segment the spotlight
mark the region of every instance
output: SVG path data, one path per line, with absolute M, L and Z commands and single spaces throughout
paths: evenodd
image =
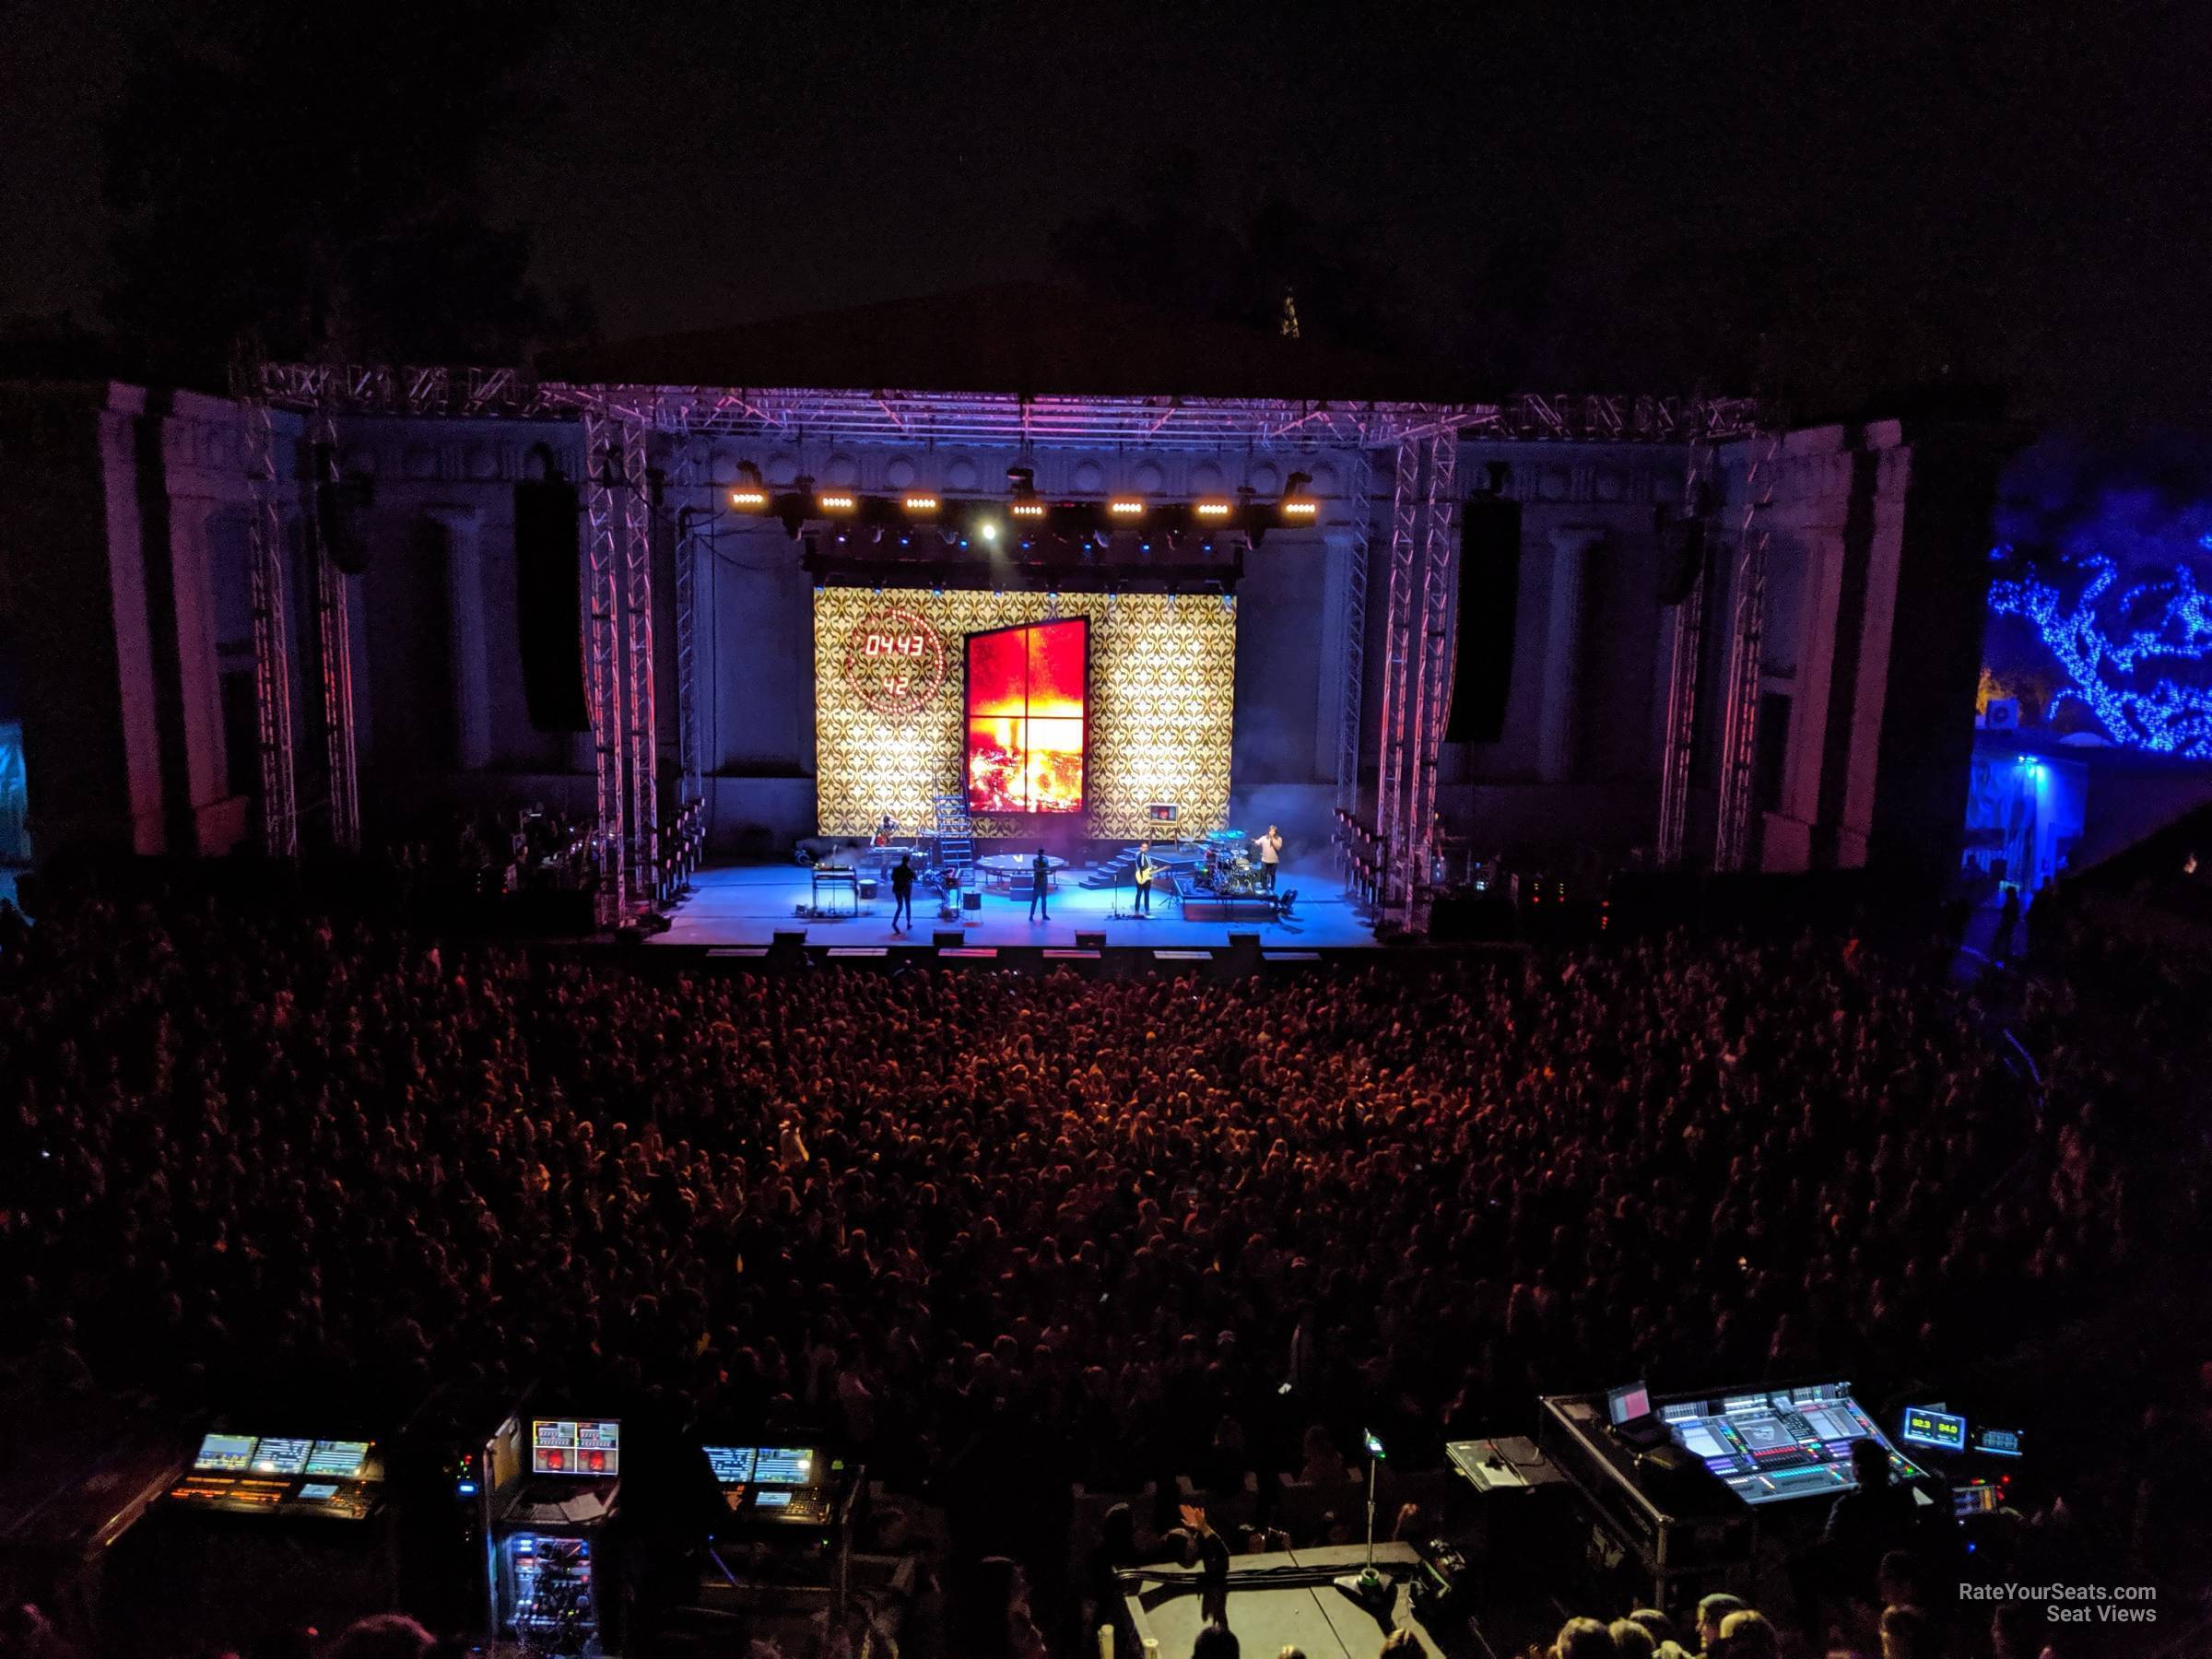
M 1308 492 L 1312 480 L 1309 474 L 1301 471 L 1289 474 L 1278 508 L 1283 522 L 1294 524 L 1310 524 L 1317 521 L 1320 506 L 1319 500 Z
M 994 520 L 983 519 L 977 526 L 978 533 L 985 542 L 996 542 L 1000 532 L 998 524 Z
M 1014 466 L 1007 469 L 1010 515 L 1026 520 L 1041 520 L 1045 515 L 1045 506 L 1035 492 L 1034 469 L 1022 466 Z
M 900 503 L 905 512 L 912 518 L 934 518 L 939 511 L 940 503 L 938 498 L 925 492 L 904 495 Z
M 736 510 L 756 512 L 765 512 L 770 506 L 771 498 L 757 465 L 749 461 L 738 463 L 738 483 L 730 493 L 730 505 Z
M 1132 522 L 1142 517 L 1146 509 L 1146 503 L 1143 499 L 1135 497 L 1114 497 L 1108 501 L 1108 512 L 1111 518 L 1125 522 Z
M 818 496 L 818 505 L 825 515 L 834 513 L 848 513 L 853 512 L 859 505 L 858 496 L 849 490 L 834 489 L 822 492 Z
M 1233 504 L 1224 498 L 1203 498 L 1194 504 L 1194 514 L 1201 523 L 1213 524 L 1226 523 L 1233 512 Z

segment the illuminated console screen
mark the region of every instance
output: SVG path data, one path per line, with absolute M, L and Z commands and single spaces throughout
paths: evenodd
M 1931 1407 L 1908 1406 L 1904 1415 L 1899 1438 L 1910 1444 L 1962 1453 L 1967 1445 L 1967 1424 L 1964 1418 Z
M 725 1486 L 742 1486 L 751 1481 L 757 1448 L 749 1447 L 707 1446 L 703 1448 L 717 1483 Z
M 1834 1497 L 1857 1487 L 1850 1461 L 1850 1443 L 1864 1438 L 1883 1445 L 1899 1479 L 1914 1477 L 1924 1472 L 1899 1453 L 1851 1395 L 1847 1382 L 1662 1404 L 1657 1413 L 1676 1443 L 1699 1459 L 1747 1503 L 1759 1505 L 1812 1496 Z
M 814 1484 L 813 1472 L 816 1454 L 809 1449 L 763 1447 L 759 1449 L 755 1477 L 759 1484 L 769 1487 L 806 1487 Z
M 344 1441 L 317 1441 L 308 1457 L 304 1471 L 308 1476 L 344 1479 L 359 1479 L 371 1450 L 371 1442 Z
M 1078 813 L 1084 806 L 1088 619 L 1078 617 L 969 634 L 966 642 L 966 771 L 968 808 L 974 813 Z
M 215 1472 L 244 1472 L 249 1469 L 257 1442 L 256 1437 L 210 1433 L 203 1439 L 194 1464 L 194 1470 Z
M 591 1477 L 614 1477 L 619 1474 L 619 1422 L 613 1420 L 563 1419 L 533 1421 L 533 1473 Z
M 251 1462 L 252 1472 L 262 1475 L 298 1475 L 305 1468 L 312 1442 L 304 1439 L 287 1439 L 265 1437 L 260 1441 Z

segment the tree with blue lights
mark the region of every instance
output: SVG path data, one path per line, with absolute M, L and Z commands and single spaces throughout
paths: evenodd
M 2189 565 L 2176 563 L 2168 576 L 2137 583 L 2117 594 L 2110 624 L 2099 607 L 2119 582 L 2119 571 L 2111 559 L 2098 555 L 2081 562 L 2089 578 L 2069 606 L 2058 587 L 2041 579 L 2031 565 L 2020 577 L 1993 582 L 1989 603 L 1993 614 L 2018 616 L 2029 621 L 2070 681 L 2052 702 L 2053 711 L 2070 701 L 2083 705 L 2113 743 L 2192 759 L 2212 759 L 2212 670 L 2201 674 L 2193 684 L 2161 677 L 2147 690 L 2132 682 L 2138 671 L 2157 665 L 2202 664 L 2212 654 L 2212 597 L 2201 590 Z

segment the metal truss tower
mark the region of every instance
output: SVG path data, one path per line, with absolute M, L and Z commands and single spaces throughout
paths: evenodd
M 318 406 L 307 422 L 308 457 L 302 516 L 305 542 L 316 588 L 317 649 L 328 796 L 328 829 L 331 844 L 339 851 L 359 852 L 360 839 L 348 579 L 335 560 L 322 508 L 324 492 L 338 486 L 339 475 L 335 421 L 328 410 Z
M 1669 661 L 1669 675 L 1656 853 L 1661 867 L 1678 867 L 1684 861 L 1692 768 L 1694 763 L 1704 609 L 1706 605 L 1708 559 L 1703 541 L 1713 459 L 1712 447 L 1700 436 L 1692 440 L 1686 463 L 1682 506 L 1687 533 L 1698 536 L 1698 565 L 1685 596 L 1676 606 Z
M 631 875 L 628 900 L 651 903 L 658 868 L 658 732 L 655 710 L 655 663 L 653 631 L 652 500 L 647 455 L 647 430 L 641 422 L 625 421 L 621 425 L 622 545 L 627 630 L 624 696 L 627 723 L 629 801 L 626 827 L 629 837 L 626 866 Z
M 588 411 L 583 419 L 587 565 L 582 600 L 588 658 L 587 690 L 596 771 L 596 844 L 599 863 L 598 923 L 612 926 L 627 912 L 629 875 L 625 818 L 625 728 L 622 688 L 620 619 L 623 549 L 627 531 L 621 497 L 625 448 L 622 421 Z
M 1379 905 L 1386 917 L 1402 912 L 1402 898 L 1397 888 L 1397 849 L 1404 834 L 1405 741 L 1405 708 L 1411 688 L 1413 597 L 1419 524 L 1419 444 L 1407 439 L 1395 446 L 1386 600 L 1382 701 L 1379 722 L 1379 763 L 1375 831 L 1382 852 L 1384 873 Z
M 1434 778 L 1449 668 L 1452 551 L 1449 495 L 1455 471 L 1457 434 L 1448 431 L 1403 440 L 1395 448 L 1385 634 L 1386 648 L 1377 820 L 1385 865 L 1382 903 L 1385 918 L 1417 926 L 1425 909 L 1429 850 L 1433 844 Z
M 285 540 L 278 495 L 274 423 L 269 403 L 252 396 L 242 403 L 245 468 L 253 497 L 248 540 L 249 576 L 255 674 L 257 732 L 264 852 L 272 857 L 290 859 L 298 853 L 298 822 L 292 725 L 290 655 L 286 600 Z
M 1758 719 L 1763 664 L 1763 618 L 1768 552 L 1771 537 L 1771 512 L 1783 439 L 1779 429 L 1769 434 L 1761 451 L 1753 453 L 1747 470 L 1735 576 L 1732 585 L 1734 618 L 1724 712 L 1714 865 L 1719 870 L 1740 870 L 1750 855 Z
M 1362 711 L 1373 465 L 1369 451 L 1354 450 L 1349 484 L 1350 538 L 1347 554 L 1344 610 L 1343 677 L 1335 798 L 1338 808 L 1356 815 L 1359 809 L 1359 765 L 1362 738 Z
M 1416 627 L 1418 672 L 1413 710 L 1406 844 L 1405 853 L 1408 929 L 1416 933 L 1427 932 L 1436 835 L 1437 773 L 1453 666 L 1454 558 L 1457 545 L 1452 524 L 1452 498 L 1456 474 L 1457 435 L 1448 432 L 1426 440 L 1426 497 L 1422 532 L 1421 577 Z
M 677 712 L 678 809 L 684 808 L 703 798 L 703 768 L 698 698 L 698 563 L 707 552 L 706 531 L 712 511 L 709 500 L 706 461 L 699 443 L 687 441 L 681 451 L 677 478 L 678 508 L 674 552 L 673 592 L 676 643 L 675 676 Z

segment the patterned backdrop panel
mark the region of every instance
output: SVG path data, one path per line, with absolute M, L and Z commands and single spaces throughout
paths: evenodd
M 1184 834 L 1225 824 L 1230 791 L 1235 652 L 1235 613 L 1216 595 L 1106 595 L 823 588 L 816 590 L 817 778 L 820 833 L 850 836 L 868 833 L 887 813 L 907 831 L 933 823 L 935 797 L 961 792 L 964 747 L 962 688 L 965 636 L 974 632 L 1080 614 L 1090 618 L 1089 719 L 1085 826 L 1091 838 L 1134 841 L 1148 832 L 1147 806 L 1173 802 Z M 1031 833 L 1020 818 L 977 818 L 978 837 L 1016 837 Z

